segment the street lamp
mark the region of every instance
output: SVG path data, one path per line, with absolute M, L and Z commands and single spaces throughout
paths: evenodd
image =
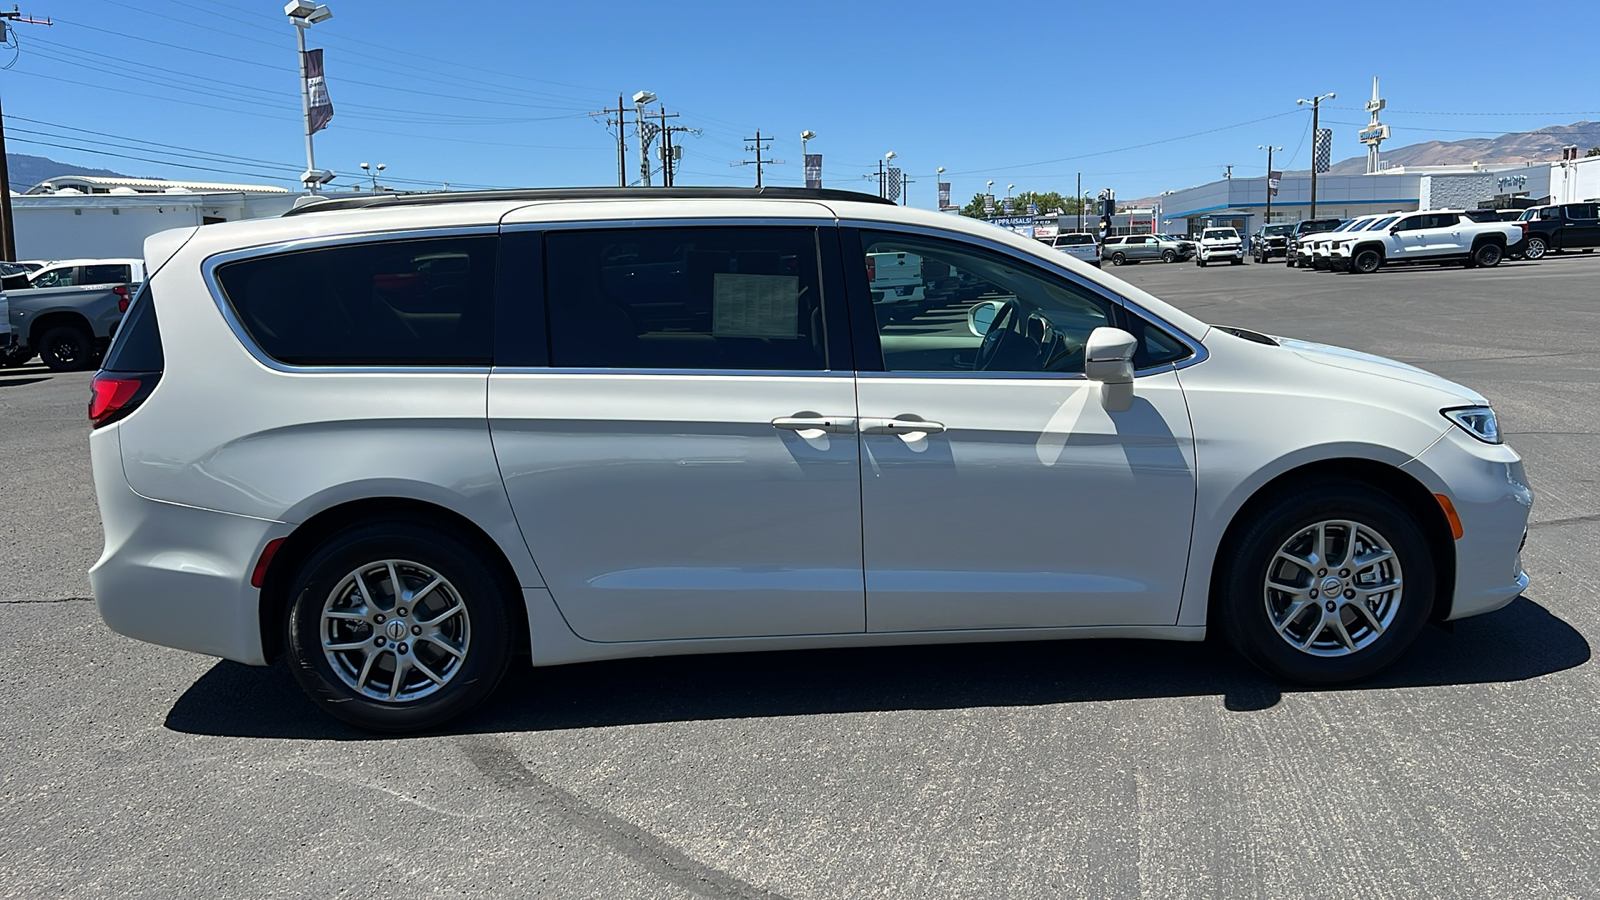
M 1267 167 L 1267 186 L 1264 225 L 1271 225 L 1271 202 L 1274 192 L 1272 160 L 1274 152 L 1281 152 L 1284 148 L 1268 145 L 1258 145 L 1258 150 L 1264 149 L 1268 152 Z
M 314 4 L 306 0 L 289 0 L 283 11 L 297 30 L 297 35 L 307 162 L 307 169 L 300 179 L 309 193 L 315 194 L 321 185 L 331 182 L 335 176 L 333 172 L 318 170 L 315 164 L 314 157 L 310 91 L 306 66 L 306 30 L 312 25 L 327 21 L 332 18 L 331 10 L 325 5 Z
M 936 168 L 936 203 L 941 211 L 945 209 L 948 205 L 942 194 L 942 178 L 947 168 L 941 166 Z
M 660 126 L 645 121 L 643 109 L 646 105 L 656 102 L 658 97 L 652 92 L 639 90 L 633 97 L 636 107 L 636 123 L 641 159 L 641 186 L 651 186 L 650 169 L 651 167 L 648 148 Z
M 802 144 L 802 154 L 804 157 L 807 142 L 811 139 L 815 139 L 817 136 L 816 132 L 808 129 L 801 132 L 800 137 Z
M 1308 216 L 1314 219 L 1316 215 L 1317 175 L 1317 151 L 1319 112 L 1320 102 L 1325 99 L 1335 99 L 1335 93 L 1331 92 L 1309 99 L 1296 99 L 1297 106 L 1309 103 L 1313 106 L 1313 121 L 1312 125 L 1313 145 L 1311 176 L 1310 211 Z
M 360 162 L 360 168 L 370 176 L 372 184 L 372 192 L 377 193 L 379 189 L 377 182 L 377 173 L 384 171 L 387 165 L 383 163 L 378 163 L 375 168 L 369 167 L 368 162 Z

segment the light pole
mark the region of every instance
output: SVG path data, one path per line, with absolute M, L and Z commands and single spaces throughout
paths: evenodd
M 941 166 L 936 168 L 936 205 L 941 212 L 946 208 L 947 202 L 943 199 L 942 190 L 942 177 L 946 170 L 946 167 Z
M 890 200 L 888 188 L 890 183 L 889 179 L 892 177 L 889 170 L 892 169 L 892 161 L 899 155 L 894 151 L 888 151 L 885 155 L 885 168 L 884 173 L 881 177 L 880 194 L 885 198 Z
M 1335 99 L 1335 93 L 1330 92 L 1310 99 L 1297 99 L 1297 105 L 1311 104 L 1313 108 L 1313 121 L 1312 125 L 1313 141 L 1313 151 L 1312 156 L 1310 206 L 1309 218 L 1316 218 L 1317 176 L 1317 154 L 1319 111 L 1321 99 Z
M 369 166 L 368 162 L 361 162 L 359 167 L 371 177 L 372 192 L 377 193 L 379 189 L 377 182 L 377 174 L 386 169 L 386 164 L 382 163 L 378 163 L 375 168 Z
M 1271 202 L 1274 191 L 1272 161 L 1274 152 L 1281 152 L 1283 148 L 1269 145 L 1258 145 L 1258 150 L 1265 149 L 1268 154 L 1267 164 L 1266 203 L 1264 225 L 1270 225 Z
M 635 122 L 639 141 L 641 160 L 641 186 L 651 186 L 650 163 L 648 148 L 659 127 L 645 120 L 644 113 L 644 106 L 656 102 L 657 98 L 651 91 L 639 91 L 633 97 L 636 107 L 636 118 Z
M 806 152 L 807 142 L 811 139 L 817 138 L 817 134 L 813 131 L 808 129 L 801 132 L 800 137 L 802 144 L 802 155 L 804 156 Z
M 812 187 L 811 180 L 809 176 L 809 157 L 807 153 L 807 142 L 817 137 L 816 132 L 807 129 L 800 132 L 800 137 L 802 144 L 802 170 L 803 182 L 806 187 Z M 820 166 L 819 169 L 819 178 L 816 187 L 820 188 Z
M 315 194 L 321 186 L 333 180 L 333 173 L 318 170 L 314 160 L 313 135 L 310 92 L 306 64 L 306 30 L 312 25 L 329 20 L 332 16 L 331 10 L 325 5 L 315 5 L 307 0 L 290 0 L 283 10 L 296 29 L 299 54 L 299 67 L 301 84 L 307 168 L 301 179 L 309 193 Z
M 991 207 L 994 185 L 995 183 L 992 179 L 987 181 L 986 185 L 985 202 L 985 214 L 988 218 L 993 215 L 993 211 Z

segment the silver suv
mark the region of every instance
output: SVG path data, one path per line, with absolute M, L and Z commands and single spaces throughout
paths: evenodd
M 1149 234 L 1106 237 L 1102 257 L 1109 260 L 1116 266 L 1148 260 L 1160 260 L 1168 263 L 1186 261 L 1194 255 L 1195 249 L 1193 243 L 1178 240 L 1166 235 Z
M 305 691 L 331 714 L 366 728 L 403 732 L 434 726 L 484 699 L 519 652 L 541 666 L 611 658 L 764 649 L 1079 637 L 1203 638 L 1211 621 L 1250 659 L 1278 675 L 1325 684 L 1361 678 L 1394 661 L 1429 619 L 1454 619 L 1503 606 L 1528 585 L 1517 556 L 1532 495 L 1482 396 L 1406 365 L 1207 324 L 1039 242 L 978 222 L 833 191 L 653 188 L 361 197 L 317 201 L 285 217 L 165 231 L 145 243 L 149 277 L 92 384 L 90 447 L 106 547 L 89 575 L 102 618 L 118 633 L 258 666 L 283 654 Z M 925 310 L 903 318 L 874 303 L 868 264 L 902 257 Z

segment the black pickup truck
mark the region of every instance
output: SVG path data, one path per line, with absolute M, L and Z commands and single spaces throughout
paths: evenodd
M 1523 211 L 1520 221 L 1526 225 L 1527 231 L 1521 251 L 1525 259 L 1536 260 L 1553 251 L 1580 250 L 1587 252 L 1600 245 L 1600 202 L 1585 202 L 1533 207 Z

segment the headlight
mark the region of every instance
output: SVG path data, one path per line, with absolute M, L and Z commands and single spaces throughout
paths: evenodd
M 1446 409 L 1440 411 L 1445 417 L 1480 441 L 1492 444 L 1499 444 L 1503 443 L 1499 433 L 1495 413 L 1491 408 L 1484 406 L 1472 406 Z

